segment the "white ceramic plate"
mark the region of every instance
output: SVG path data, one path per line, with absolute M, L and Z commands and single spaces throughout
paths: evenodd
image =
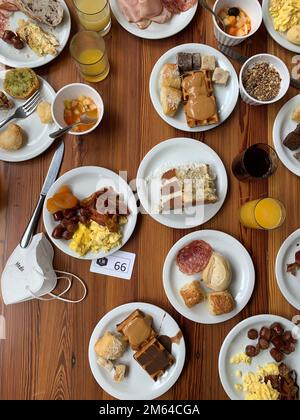
M 291 274 L 292 273 L 287 273 L 287 265 L 295 262 L 295 253 L 300 250 L 300 228 L 288 237 L 282 245 L 278 253 L 276 261 L 276 276 L 278 285 L 282 293 L 289 303 L 297 309 L 300 310 L 300 272 L 298 272 L 296 277 Z
M 298 176 L 300 176 L 300 162 L 293 156 L 297 151 L 291 152 L 288 148 L 284 146 L 283 142 L 286 136 L 291 132 L 296 129 L 297 123 L 291 119 L 292 113 L 295 107 L 300 104 L 300 95 L 297 95 L 290 100 L 282 107 L 277 116 L 274 123 L 273 130 L 273 140 L 276 151 L 280 159 L 285 166 L 293 173 Z
M 125 319 L 134 311 L 138 309 L 147 314 L 152 316 L 154 328 L 159 332 L 159 335 L 166 335 L 170 337 L 175 337 L 180 330 L 179 326 L 171 316 L 159 307 L 145 303 L 130 303 L 114 309 L 102 318 L 95 328 L 90 340 L 89 347 L 89 362 L 94 377 L 98 384 L 109 394 L 115 398 L 122 400 L 151 400 L 159 397 L 168 391 L 177 381 L 182 371 L 185 360 L 185 342 L 183 337 L 178 345 L 174 344 L 172 347 L 172 353 L 176 360 L 175 364 L 156 382 L 151 379 L 148 375 L 133 358 L 134 352 L 129 348 L 120 361 L 129 367 L 128 374 L 123 382 L 119 383 L 114 382 L 111 375 L 97 364 L 97 357 L 94 351 L 94 346 L 98 339 L 107 331 L 115 331 L 117 325 Z
M 24 130 L 25 136 L 24 146 L 20 149 L 16 151 L 7 151 L 0 149 L 0 160 L 11 162 L 19 162 L 29 160 L 41 154 L 49 147 L 50 147 L 53 141 L 49 136 L 55 129 L 55 124 L 46 125 L 41 123 L 36 111 L 29 118 L 22 120 L 12 120 L 11 123 L 17 124 Z M 41 84 L 41 95 L 42 101 L 53 102 L 55 97 L 55 91 L 44 79 L 40 78 Z M 0 111 L 0 121 L 5 119 L 14 112 L 17 107 L 22 105 L 25 101 L 22 101 L 13 99 L 15 106 L 13 110 L 5 111 Z M 2 71 L 0 74 L 0 91 L 3 90 L 3 82 L 6 72 Z M 2 131 L 8 126 L 6 126 L 0 130 Z
M 0 39 L 0 62 L 8 66 L 18 68 L 23 67 L 36 68 L 47 64 L 55 59 L 60 54 L 67 44 L 70 35 L 71 27 L 71 18 L 69 10 L 64 0 L 61 0 L 64 10 L 64 17 L 62 23 L 55 28 L 36 22 L 40 27 L 46 31 L 53 34 L 58 40 L 60 44 L 57 56 L 48 55 L 43 57 L 40 57 L 27 46 L 21 50 L 17 50 Z M 23 12 L 15 12 L 10 19 L 9 25 L 9 29 L 14 31 L 18 28 L 18 19 L 29 19 Z
M 292 322 L 284 318 L 272 315 L 259 315 L 246 319 L 233 328 L 225 340 L 220 351 L 219 360 L 219 375 L 224 389 L 231 400 L 244 400 L 244 393 L 235 390 L 234 385 L 242 382 L 241 379 L 236 377 L 235 374 L 236 370 L 242 371 L 243 375 L 249 371 L 256 372 L 258 368 L 268 363 L 274 363 L 274 361 L 270 355 L 268 350 L 261 352 L 257 357 L 253 358 L 252 364 L 250 366 L 243 364 L 236 365 L 230 364 L 231 357 L 239 353 L 244 352 L 247 345 L 253 343 L 247 336 L 248 331 L 253 328 L 259 331 L 264 326 L 268 327 L 275 322 L 279 322 L 286 329 L 292 331 L 295 326 Z M 291 369 L 295 369 L 299 373 L 300 347 L 298 342 L 295 352 L 285 358 L 285 362 Z
M 192 20 L 197 11 L 198 3 L 192 8 L 186 12 L 176 15 L 174 15 L 170 21 L 163 24 L 159 24 L 154 22 L 147 28 L 143 30 L 138 28 L 135 24 L 129 23 L 123 14 L 118 4 L 118 0 L 110 0 L 110 6 L 113 13 L 115 17 L 118 22 L 125 30 L 134 35 L 141 38 L 148 39 L 163 39 L 174 35 L 178 33 L 184 29 Z
M 130 238 L 135 228 L 137 219 L 137 209 L 135 197 L 127 183 L 115 173 L 107 169 L 98 167 L 79 167 L 66 173 L 57 180 L 50 189 L 46 198 L 43 213 L 43 219 L 46 230 L 54 245 L 67 255 L 84 260 L 91 260 L 101 258 L 112 254 L 120 249 Z M 46 207 L 47 199 L 52 197 L 63 185 L 68 185 L 71 189 L 74 195 L 79 199 L 83 199 L 88 197 L 92 194 L 105 187 L 113 187 L 119 193 L 123 195 L 124 200 L 127 204 L 131 212 L 128 218 L 128 223 L 122 228 L 123 232 L 123 241 L 120 247 L 115 248 L 108 253 L 100 252 L 96 254 L 90 252 L 86 255 L 81 257 L 68 247 L 70 241 L 52 239 L 52 232 L 57 224 L 54 220 L 52 215 L 48 211 Z
M 274 29 L 273 21 L 272 17 L 269 12 L 269 0 L 263 0 L 262 8 L 263 14 L 263 20 L 267 30 L 269 34 L 275 41 L 276 42 L 284 48 L 288 50 L 296 53 L 300 53 L 300 46 L 297 45 L 292 43 L 287 40 L 286 34 L 279 32 Z
M 231 236 L 222 232 L 210 230 L 205 230 L 194 232 L 184 237 L 173 246 L 166 258 L 163 270 L 163 278 L 164 288 L 168 298 L 173 307 L 183 316 L 195 322 L 205 324 L 216 324 L 224 322 L 234 317 L 244 309 L 251 297 L 254 289 L 255 281 L 255 270 L 250 255 L 241 243 Z M 230 290 L 236 302 L 236 307 L 231 313 L 220 316 L 214 316 L 209 313 L 207 302 L 203 302 L 190 309 L 186 307 L 179 293 L 180 289 L 186 284 L 196 280 L 200 280 L 201 275 L 188 276 L 182 273 L 179 269 L 176 263 L 176 258 L 179 251 L 187 245 L 196 240 L 202 240 L 210 244 L 215 251 L 225 256 L 231 264 L 233 275 Z M 203 289 L 208 293 L 213 291 L 208 289 L 202 284 Z
M 137 184 L 138 194 L 142 205 L 148 214 L 161 224 L 172 228 L 183 229 L 191 228 L 199 226 L 205 223 L 215 216 L 223 206 L 227 194 L 228 186 L 228 180 L 225 168 L 223 163 L 219 156 L 207 145 L 199 141 L 187 138 L 175 138 L 160 143 L 151 150 L 144 158 L 140 165 L 137 176 Z M 175 214 L 172 212 L 169 214 L 160 214 L 157 208 L 159 204 L 160 196 L 160 175 L 166 170 L 176 167 L 176 165 L 188 165 L 193 163 L 202 163 L 209 164 L 212 170 L 216 175 L 217 179 L 217 188 L 219 199 L 217 203 L 197 207 L 197 211 L 195 215 Z M 153 176 L 157 179 L 151 184 L 147 181 L 153 178 Z
M 239 84 L 237 75 L 231 63 L 221 52 L 209 46 L 201 44 L 183 44 L 168 51 L 158 60 L 153 69 L 150 78 L 150 94 L 153 105 L 160 117 L 171 126 L 177 129 L 188 132 L 201 132 L 210 130 L 222 124 L 232 113 L 237 103 L 239 95 Z M 183 105 L 175 117 L 169 117 L 164 114 L 160 101 L 160 94 L 159 81 L 161 69 L 165 63 L 176 63 L 177 59 L 177 54 L 178 52 L 199 53 L 202 55 L 211 55 L 215 56 L 218 66 L 230 72 L 230 78 L 226 87 L 214 84 L 214 88 L 220 119 L 220 123 L 216 124 L 197 127 L 193 128 L 189 128 L 186 121 Z

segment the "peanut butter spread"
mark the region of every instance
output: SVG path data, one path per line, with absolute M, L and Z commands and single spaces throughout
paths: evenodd
M 186 112 L 189 117 L 201 121 L 206 120 L 210 118 L 216 114 L 216 106 L 215 101 L 208 88 L 206 81 L 206 76 L 204 72 L 200 71 L 192 74 L 184 78 L 183 84 L 183 88 L 189 98 L 186 104 Z
M 144 342 L 150 337 L 152 330 L 152 320 L 151 316 L 145 316 L 144 318 L 140 317 L 137 317 L 126 325 L 123 331 L 125 336 L 127 337 L 132 347 L 137 347 Z

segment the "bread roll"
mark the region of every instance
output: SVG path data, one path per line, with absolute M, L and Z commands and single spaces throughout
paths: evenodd
M 232 271 L 229 263 L 227 259 L 223 256 L 217 253 L 213 253 L 208 265 L 202 274 L 203 280 L 206 286 L 211 289 L 217 292 L 221 292 L 227 290 L 231 284 L 232 276 Z

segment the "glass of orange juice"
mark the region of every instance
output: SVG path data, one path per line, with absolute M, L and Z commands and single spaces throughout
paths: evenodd
M 78 14 L 81 25 L 87 30 L 99 32 L 103 37 L 110 31 L 111 27 L 111 18 L 109 2 L 108 0 L 73 0 L 75 6 Z
M 96 83 L 102 81 L 109 75 L 110 67 L 108 59 L 104 40 L 97 32 L 91 31 L 81 31 L 74 36 L 70 45 L 70 51 L 71 55 L 76 62 L 82 75 L 87 81 Z
M 240 213 L 240 220 L 241 224 L 248 228 L 266 230 L 270 230 L 275 229 L 279 227 L 284 223 L 286 216 L 286 211 L 284 206 L 279 200 L 272 198 L 265 198 L 261 199 L 255 200 L 245 203 L 241 208 Z

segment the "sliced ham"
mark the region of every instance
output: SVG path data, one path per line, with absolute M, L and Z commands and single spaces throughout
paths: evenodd
M 172 17 L 172 13 L 165 8 L 164 7 L 161 13 L 161 14 L 151 19 L 154 22 L 161 24 L 168 22 Z
M 119 6 L 122 12 L 125 17 L 130 23 L 134 23 L 141 29 L 145 29 L 152 23 L 150 22 L 164 23 L 171 19 L 172 13 L 165 8 L 163 6 L 162 0 L 118 0 Z
M 171 13 L 175 14 L 179 14 L 188 10 L 192 8 L 197 2 L 197 0 L 162 0 L 162 2 L 165 8 L 167 8 Z

